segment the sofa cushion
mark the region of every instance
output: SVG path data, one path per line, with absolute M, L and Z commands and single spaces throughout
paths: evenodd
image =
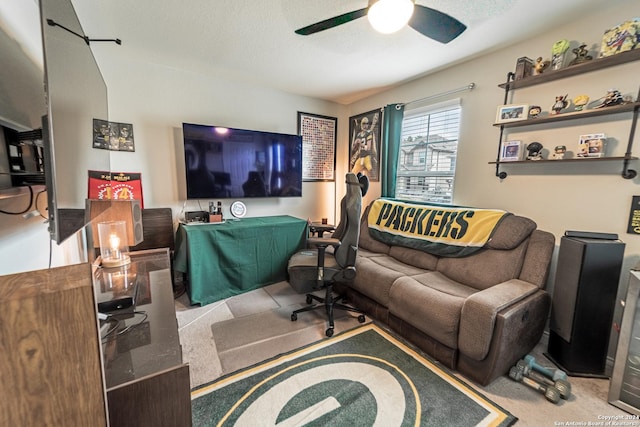
M 394 260 L 386 255 L 376 257 L 366 258 L 359 256 L 356 261 L 356 277 L 349 285 L 354 289 L 377 302 L 385 307 L 389 307 L 389 293 L 391 286 L 395 280 L 405 274 L 405 270 L 394 268 L 390 266 Z M 413 273 L 417 272 L 414 269 Z
M 518 278 L 522 267 L 524 255 L 527 247 L 527 240 L 514 249 L 509 250 L 483 249 L 481 252 L 464 258 L 442 258 L 438 260 L 436 270 L 442 273 L 453 280 L 480 290 L 511 279 Z
M 361 247 L 358 247 L 358 249 L 357 253 L 358 257 L 370 258 L 371 257 L 385 256 L 385 254 L 368 250 Z
M 502 220 L 485 246 L 491 249 L 511 250 L 521 244 L 526 239 L 530 236 L 533 231 L 537 228 L 537 224 L 531 219 L 515 215 L 506 215 Z
M 390 251 L 390 246 L 373 238 L 369 233 L 368 220 L 368 215 L 371 205 L 368 205 L 365 209 L 362 215 L 361 219 L 360 230 L 359 243 L 359 247 L 374 252 L 386 254 Z
M 391 288 L 390 295 L 389 312 L 450 348 L 457 349 L 458 345 L 458 334 L 461 310 L 465 300 L 474 290 L 454 282 L 437 272 L 428 272 L 412 277 L 404 276 L 397 279 Z M 450 292 L 443 292 L 439 289 L 448 289 Z
M 392 246 L 389 251 L 389 255 L 397 260 L 401 261 L 406 264 L 423 269 L 434 271 L 437 268 L 438 257 L 427 253 L 420 250 L 398 246 Z

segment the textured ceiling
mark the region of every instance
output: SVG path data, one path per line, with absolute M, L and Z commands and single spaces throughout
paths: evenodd
M 380 35 L 373 30 L 365 17 L 329 30 L 309 36 L 294 35 L 294 29 L 350 11 L 366 7 L 368 0 L 191 0 L 187 2 L 164 0 L 72 0 L 87 35 L 94 37 L 116 37 L 122 39 L 122 54 L 134 55 L 140 59 L 169 66 L 257 84 L 293 93 L 347 104 L 395 85 L 483 53 L 532 36 L 586 12 L 605 7 L 608 2 L 596 0 L 416 0 L 421 4 L 449 14 L 469 27 L 462 35 L 447 45 L 436 42 L 408 27 L 392 35 Z

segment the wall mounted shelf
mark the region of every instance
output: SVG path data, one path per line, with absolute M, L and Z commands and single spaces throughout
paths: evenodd
M 612 157 L 589 158 L 576 158 L 564 159 L 552 160 L 548 159 L 536 160 L 506 161 L 502 161 L 489 162 L 489 164 L 527 164 L 554 163 L 579 162 L 585 163 L 586 162 L 612 161 L 637 160 L 639 157 L 628 156 L 610 156 Z
M 572 120 L 590 118 L 598 116 L 611 115 L 615 114 L 632 112 L 640 107 L 640 102 L 633 102 L 627 104 L 573 112 L 544 116 L 533 119 L 503 123 L 495 123 L 493 126 L 497 127 L 510 128 L 537 125 Z
M 500 165 L 508 164 L 512 165 L 537 164 L 552 162 L 582 162 L 605 161 L 623 161 L 623 167 L 621 176 L 626 179 L 632 179 L 637 176 L 637 172 L 629 167 L 630 162 L 639 158 L 632 156 L 632 151 L 638 114 L 640 110 L 640 90 L 635 102 L 618 105 L 560 114 L 504 123 L 496 123 L 492 125 L 500 128 L 497 159 L 488 163 L 496 165 L 496 176 L 502 179 L 507 178 L 507 173 L 500 170 Z M 537 126 L 564 121 L 584 119 L 630 112 L 632 116 L 626 152 L 623 156 L 616 156 L 593 158 L 578 158 L 555 160 L 551 159 L 547 160 L 500 161 L 500 155 L 502 150 L 503 138 L 506 129 L 529 126 Z M 607 57 L 599 58 L 580 64 L 566 67 L 559 70 L 549 70 L 542 74 L 514 80 L 515 76 L 513 72 L 507 73 L 507 82 L 497 85 L 505 90 L 504 105 L 509 98 L 509 92 L 516 89 L 542 84 L 565 78 L 573 77 L 584 74 L 635 61 L 640 60 L 640 48 Z
M 640 48 L 610 56 L 596 59 L 576 65 L 570 66 L 556 70 L 550 70 L 546 71 L 542 74 L 529 77 L 517 80 L 513 80 L 503 83 L 497 86 L 505 89 L 512 90 L 549 82 L 566 78 L 577 76 L 582 74 L 607 68 L 635 61 L 640 59 Z

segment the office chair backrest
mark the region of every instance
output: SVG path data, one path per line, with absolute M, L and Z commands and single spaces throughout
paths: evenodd
M 360 185 L 361 192 L 361 196 L 366 195 L 369 187 L 369 180 L 367 176 L 360 173 L 356 175 L 358 181 Z M 345 232 L 346 225 L 347 221 L 340 220 L 333 233 L 331 237 L 341 240 Z M 340 210 L 342 216 L 342 212 L 346 212 L 346 205 L 347 199 L 346 195 L 341 199 Z
M 355 264 L 355 259 L 359 237 L 360 229 L 360 220 L 362 205 L 362 187 L 356 175 L 352 173 L 346 173 L 346 179 L 347 189 L 346 194 L 341 202 L 341 214 L 340 221 L 333 236 L 341 241 L 341 245 L 335 250 L 334 256 L 338 264 L 343 268 Z

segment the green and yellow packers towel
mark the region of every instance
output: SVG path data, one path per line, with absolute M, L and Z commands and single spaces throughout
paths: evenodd
M 461 207 L 450 207 L 416 204 L 384 199 L 378 199 L 373 202 L 370 208 L 367 220 L 370 234 L 373 238 L 387 244 L 408 247 L 424 251 L 438 256 L 455 257 L 467 256 L 481 249 L 487 242 L 502 219 L 510 213 L 501 210 L 481 209 Z

